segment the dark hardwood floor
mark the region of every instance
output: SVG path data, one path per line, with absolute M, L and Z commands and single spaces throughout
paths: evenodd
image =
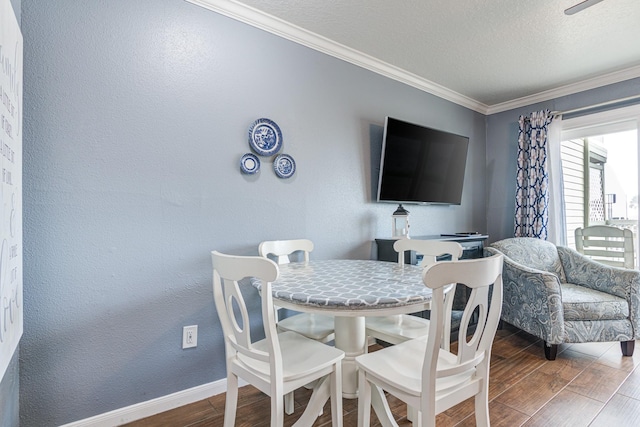
M 493 347 L 490 377 L 490 417 L 492 427 L 537 426 L 604 426 L 640 426 L 640 368 L 636 369 L 640 361 L 640 350 L 636 349 L 634 357 L 622 357 L 619 343 L 596 343 L 561 345 L 556 361 L 545 360 L 541 341 L 506 324 L 497 334 Z M 170 426 L 183 427 L 223 426 L 225 394 L 221 394 L 195 403 L 127 424 L 128 427 Z M 269 398 L 250 386 L 244 386 L 240 392 L 236 426 L 257 427 L 269 426 Z M 474 426 L 473 403 L 470 399 L 440 414 L 437 419 L 438 426 Z M 357 400 L 344 399 L 343 403 L 344 427 L 357 426 Z M 388 399 L 400 426 L 411 426 L 406 419 L 406 406 L 393 398 Z M 327 402 L 323 414 L 313 426 L 331 426 L 330 407 Z M 301 389 L 295 393 L 296 406 L 303 407 L 310 394 L 309 390 Z M 291 426 L 302 411 L 296 407 L 296 413 L 285 418 L 285 426 Z M 372 425 L 379 426 L 377 418 L 372 414 Z

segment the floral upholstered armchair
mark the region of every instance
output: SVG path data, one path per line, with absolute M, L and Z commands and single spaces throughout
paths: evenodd
M 555 245 L 549 242 L 534 238 L 509 238 L 491 244 L 485 250 L 488 254 L 504 253 L 503 283 L 504 291 L 501 319 L 545 341 L 545 355 L 548 360 L 555 360 L 558 344 L 567 343 L 620 341 L 623 355 L 628 357 L 633 354 L 635 339 L 640 338 L 640 271 L 604 265 L 588 258 L 569 248 Z

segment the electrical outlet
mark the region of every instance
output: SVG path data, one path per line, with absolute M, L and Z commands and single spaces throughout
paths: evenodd
M 190 326 L 183 326 L 182 349 L 197 347 L 197 337 L 198 325 L 192 325 Z

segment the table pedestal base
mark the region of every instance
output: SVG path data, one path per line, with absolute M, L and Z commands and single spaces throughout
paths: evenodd
M 355 358 L 367 352 L 367 341 L 365 323 L 365 317 L 349 317 L 335 316 L 335 347 L 345 352 L 345 357 L 342 362 L 342 385 L 344 398 L 353 399 L 357 398 L 358 394 L 358 389 L 357 370 Z

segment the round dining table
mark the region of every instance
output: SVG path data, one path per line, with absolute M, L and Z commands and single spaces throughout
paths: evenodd
M 314 260 L 309 262 L 293 263 L 279 265 L 279 276 L 272 284 L 272 295 L 278 306 L 298 311 L 333 315 L 335 319 L 335 346 L 345 352 L 342 367 L 343 398 L 357 398 L 357 372 L 355 358 L 367 352 L 367 340 L 365 324 L 365 317 L 418 312 L 429 308 L 433 292 L 422 283 L 422 267 L 411 265 L 401 266 L 397 263 L 392 262 L 368 260 Z M 259 287 L 260 281 L 252 281 L 255 287 Z

